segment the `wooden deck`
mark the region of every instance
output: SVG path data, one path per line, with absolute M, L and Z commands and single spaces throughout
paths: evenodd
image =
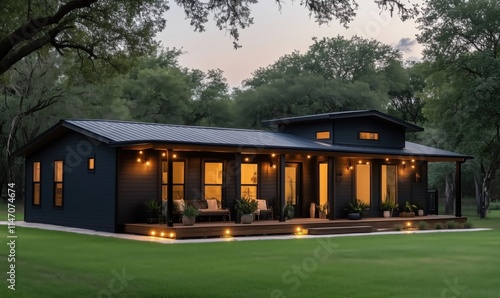
M 176 222 L 173 227 L 169 227 L 165 224 L 155 224 L 135 223 L 125 224 L 124 229 L 125 233 L 178 239 L 235 236 L 270 235 L 289 234 L 294 234 L 298 232 L 306 234 L 310 228 L 316 229 L 315 234 L 320 233 L 324 234 L 330 229 L 323 229 L 318 232 L 318 228 L 333 228 L 329 234 L 343 234 L 359 232 L 361 228 L 352 228 L 355 227 L 363 227 L 362 231 L 368 231 L 370 226 L 373 231 L 393 229 L 398 225 L 416 227 L 420 221 L 426 221 L 431 228 L 438 222 L 444 224 L 451 220 L 461 223 L 465 222 L 468 218 L 443 215 L 431 215 L 422 217 L 404 218 L 395 217 L 389 218 L 367 218 L 359 220 L 352 220 L 342 219 L 334 220 L 303 218 L 297 218 L 285 222 L 281 222 L 274 220 L 267 220 L 255 221 L 250 224 L 237 224 L 234 222 L 208 222 L 196 223 L 192 226 L 184 226 Z

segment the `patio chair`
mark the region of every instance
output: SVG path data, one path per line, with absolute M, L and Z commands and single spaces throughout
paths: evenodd
M 266 215 L 266 219 L 269 219 L 269 215 L 272 221 L 273 219 L 273 208 L 267 205 L 267 201 L 264 199 L 257 199 L 258 207 L 257 211 L 254 213 L 258 221 L 262 215 Z

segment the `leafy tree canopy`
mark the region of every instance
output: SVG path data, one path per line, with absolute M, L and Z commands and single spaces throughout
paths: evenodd
M 38 0 L 19 1 L 15 0 L 2 0 L 0 11 L 3 17 L 0 26 L 0 74 L 2 74 L 18 61 L 36 51 L 53 48 L 63 55 L 73 52 L 82 63 L 88 58 L 95 63 L 111 64 L 117 66 L 119 58 L 141 55 L 151 50 L 156 44 L 154 36 L 165 27 L 164 13 L 169 9 L 169 1 L 165 0 L 56 0 L 52 1 Z M 195 31 L 204 31 L 210 15 L 212 16 L 218 28 L 227 31 L 234 40 L 234 46 L 238 47 L 239 30 L 250 26 L 253 22 L 250 6 L 259 0 L 240 0 L 234 1 L 208 0 L 173 0 L 177 5 L 181 6 Z M 354 0 L 301 0 L 300 4 L 306 8 L 318 23 L 327 23 L 336 19 L 346 26 L 353 18 L 358 7 Z M 418 7 L 401 0 L 374 0 L 382 10 L 398 13 L 403 20 L 416 15 Z M 277 6 L 281 6 L 282 0 L 276 0 Z

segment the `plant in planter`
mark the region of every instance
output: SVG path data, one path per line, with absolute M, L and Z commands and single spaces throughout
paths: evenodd
M 156 200 L 151 199 L 143 203 L 146 207 L 147 214 L 147 220 L 146 220 L 148 224 L 157 223 L 158 223 L 159 214 L 160 214 L 162 205 Z
M 398 208 L 398 204 L 397 204 L 389 199 L 387 196 L 386 199 L 381 203 L 380 208 L 383 212 L 383 216 L 386 217 L 391 217 L 393 212 L 393 210 Z
M 408 201 L 406 201 L 404 207 L 402 208 L 404 208 L 402 212 L 400 212 L 399 216 L 402 217 L 414 217 L 415 215 L 414 209 L 415 211 L 417 208 L 417 206 L 413 204 L 412 204 Z
M 348 213 L 348 219 L 361 219 L 361 216 L 364 211 L 365 213 L 365 210 L 369 209 L 370 205 L 358 199 L 357 198 L 354 202 L 350 202 L 346 208 L 345 209 Z
M 322 205 L 316 204 L 316 209 L 318 210 L 319 214 L 319 218 L 322 219 L 326 219 L 326 217 L 328 210 L 328 203 L 326 203 Z
M 182 214 L 182 221 L 183 225 L 189 226 L 194 225 L 196 217 L 199 213 L 199 209 L 196 207 L 190 204 L 186 204 L 184 207 Z
M 424 204 L 420 201 L 419 201 L 415 203 L 416 209 L 419 211 L 417 211 L 418 216 L 424 216 Z
M 286 205 L 284 206 L 284 210 L 283 210 L 285 218 L 290 220 L 293 219 L 293 218 L 295 214 L 295 210 L 293 205 L 291 201 L 288 201 Z
M 250 224 L 253 220 L 254 214 L 257 209 L 258 209 L 258 202 L 255 200 L 248 198 L 241 198 L 240 200 L 236 200 L 235 206 L 235 210 L 241 215 L 241 223 L 246 224 Z

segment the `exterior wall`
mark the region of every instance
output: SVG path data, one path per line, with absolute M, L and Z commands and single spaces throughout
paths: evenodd
M 397 148 L 405 148 L 405 132 L 404 128 L 392 125 L 372 119 L 359 117 L 361 118 L 343 119 L 338 119 L 334 121 L 334 128 L 333 139 L 335 144 L 352 145 L 374 147 Z M 369 140 L 359 140 L 359 134 L 360 131 L 373 132 L 379 132 L 379 141 Z
M 407 200 L 413 204 L 418 203 L 426 204 L 427 182 L 428 177 L 427 168 L 428 163 L 424 161 L 419 161 L 415 162 L 416 168 L 412 170 L 410 161 L 406 161 L 407 165 L 403 171 L 402 160 L 393 160 L 390 164 L 397 164 L 397 195 L 399 207 L 403 207 Z M 341 173 L 341 176 L 336 175 L 335 188 L 334 214 L 336 219 L 341 218 L 346 218 L 346 213 L 345 208 L 351 200 L 354 200 L 355 194 L 355 169 L 348 170 L 350 163 L 353 167 L 356 161 L 361 159 L 339 157 L 335 159 L 336 167 L 336 173 Z M 364 162 L 369 161 L 371 165 L 371 206 L 369 210 L 365 215 L 367 217 L 380 217 L 382 212 L 379 207 L 382 201 L 381 184 L 381 165 L 385 163 L 383 160 L 375 159 L 362 159 Z M 418 171 L 421 176 L 420 182 L 416 182 L 414 174 Z M 397 210 L 394 215 L 398 216 Z
M 160 151 L 154 150 L 143 150 L 143 155 L 147 157 L 150 163 L 149 166 L 141 162 L 137 162 L 138 151 L 130 150 L 120 150 L 118 153 L 119 158 L 118 171 L 117 175 L 118 179 L 117 192 L 117 210 L 116 208 L 117 223 L 119 230 L 124 223 L 134 223 L 145 222 L 147 216 L 146 209 L 144 205 L 145 201 L 153 199 L 159 199 L 160 195 L 159 178 L 159 162 Z
M 286 125 L 281 125 L 281 132 L 286 133 L 290 133 L 298 135 L 306 138 L 316 140 L 316 133 L 322 131 L 329 131 L 332 137 L 333 133 L 333 123 L 330 119 L 326 121 L 318 121 L 306 123 L 294 123 Z M 332 139 L 328 140 L 320 140 L 325 142 L 332 143 Z
M 85 228 L 111 232 L 115 232 L 115 223 L 116 149 L 108 147 L 104 144 L 73 132 L 64 135 L 35 153 L 26 157 L 26 176 L 25 181 L 26 188 L 25 221 Z M 54 207 L 54 170 L 53 165 L 55 160 L 64 160 L 63 185 L 63 207 Z M 32 206 L 33 188 L 32 174 L 34 161 L 41 161 L 41 206 Z M 95 156 L 95 172 L 89 173 L 87 163 L 90 156 Z

